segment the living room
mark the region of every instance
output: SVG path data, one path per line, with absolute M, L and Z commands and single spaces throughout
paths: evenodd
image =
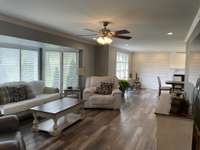
M 200 55 L 199 51 L 200 27 L 199 23 L 200 7 L 200 0 L 171 0 L 167 1 L 163 0 L 150 2 L 145 0 L 103 1 L 79 0 L 75 1 L 67 0 L 50 1 L 46 0 L 41 1 L 21 0 L 14 2 L 10 0 L 0 0 L 0 113 L 0 150 L 107 150 L 190 150 L 198 150 L 200 146 L 200 124 L 199 120 L 200 100 Z

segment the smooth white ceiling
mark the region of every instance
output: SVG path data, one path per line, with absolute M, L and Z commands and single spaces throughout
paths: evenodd
M 134 51 L 178 51 L 184 49 L 184 39 L 188 31 L 194 17 L 198 5 L 197 0 L 97 0 L 27 0 L 0 0 L 0 13 L 28 21 L 40 25 L 52 28 L 63 32 L 75 34 L 90 34 L 90 32 L 84 30 L 83 28 L 100 29 L 99 21 L 108 20 L 114 23 L 109 27 L 113 30 L 122 29 L 127 29 L 131 31 L 131 35 L 135 38 L 129 41 L 114 39 L 113 45 L 116 46 Z M 174 36 L 168 36 L 166 32 L 174 32 Z

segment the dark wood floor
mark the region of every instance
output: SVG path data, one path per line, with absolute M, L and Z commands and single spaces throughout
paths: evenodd
M 126 103 L 122 107 L 121 112 L 117 111 L 109 110 L 86 110 L 87 117 L 83 120 L 72 126 L 64 131 L 61 136 L 57 137 L 52 137 L 46 133 L 38 132 L 40 133 L 31 133 L 31 120 L 22 123 L 21 129 L 23 133 L 26 144 L 28 150 L 155 150 L 155 134 L 156 130 L 155 115 L 154 115 L 156 103 L 158 98 L 157 95 L 157 91 L 151 90 L 142 90 L 135 92 L 130 92 L 128 98 L 126 98 Z

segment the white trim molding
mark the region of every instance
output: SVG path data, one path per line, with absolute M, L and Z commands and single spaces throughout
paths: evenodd
M 5 21 L 5 22 L 21 26 L 23 26 L 23 27 L 44 32 L 55 35 L 66 38 L 80 42 L 82 42 L 88 44 L 96 45 L 96 42 L 91 40 L 85 39 L 82 38 L 77 36 L 70 33 L 68 33 L 61 31 L 57 29 L 53 29 L 52 27 L 48 27 L 46 26 L 40 25 L 27 21 L 17 18 L 10 16 L 0 13 L 0 21 Z
M 189 40 L 197 25 L 200 21 L 200 8 L 199 8 L 197 13 L 193 21 L 191 26 L 190 27 L 189 31 L 184 41 L 187 43 Z

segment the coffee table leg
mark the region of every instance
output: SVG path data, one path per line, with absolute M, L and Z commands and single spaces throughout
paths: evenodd
M 34 117 L 32 129 L 35 133 L 36 132 L 38 131 L 38 123 L 37 116 L 35 112 L 33 112 L 33 117 Z
M 54 118 L 53 121 L 54 121 L 53 132 L 51 134 L 54 136 L 58 136 L 60 133 L 59 128 L 58 130 L 57 118 Z

